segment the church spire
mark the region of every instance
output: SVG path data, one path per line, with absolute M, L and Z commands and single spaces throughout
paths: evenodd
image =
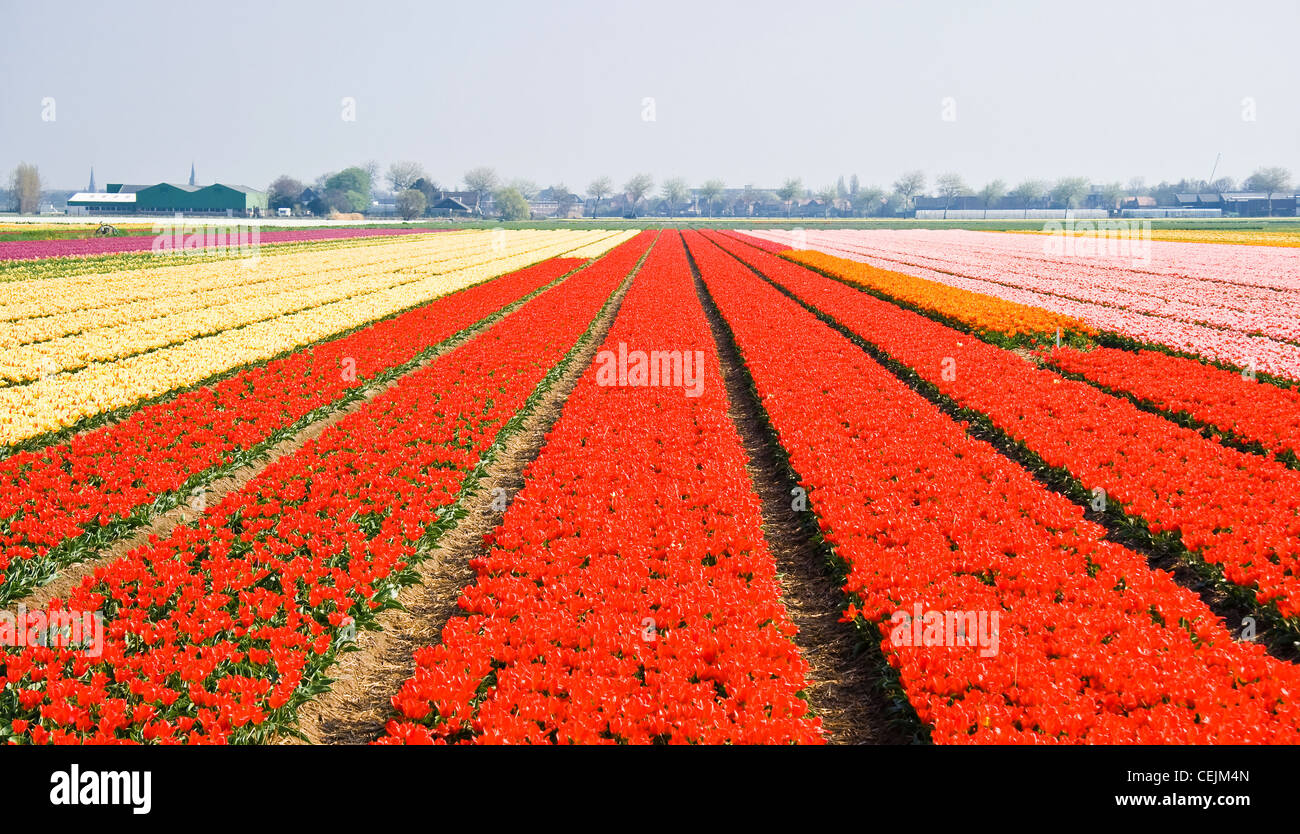
M 196 186 L 196 178 L 195 167 L 193 161 L 192 161 L 190 177 L 189 178 L 189 186 Z
M 94 175 L 93 166 L 91 166 L 90 173 L 90 178 L 88 187 L 87 191 L 91 193 L 96 193 L 96 187 Z

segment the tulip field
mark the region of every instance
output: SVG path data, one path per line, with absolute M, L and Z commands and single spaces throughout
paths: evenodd
M 1040 235 L 950 230 L 356 229 L 264 232 L 258 253 L 158 252 L 153 236 L 0 242 L 0 744 L 825 744 L 829 743 L 1070 744 L 1300 743 L 1300 248 L 1234 236 L 1146 241 L 1144 256 L 1052 250 Z M 54 628 L 72 615 L 96 624 L 90 635 Z

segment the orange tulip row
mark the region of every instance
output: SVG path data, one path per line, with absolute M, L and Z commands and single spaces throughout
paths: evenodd
M 988 337 L 1018 343 L 1036 335 L 1055 334 L 1058 328 L 1065 334 L 1096 335 L 1096 330 L 1078 319 L 1030 306 L 959 288 L 815 251 L 786 250 L 782 254 L 789 259 L 866 289 L 873 293 L 968 327 Z

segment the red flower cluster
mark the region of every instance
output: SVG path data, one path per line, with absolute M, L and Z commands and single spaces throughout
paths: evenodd
M 502 523 L 488 539 L 492 550 L 474 563 L 479 582 L 465 589 L 458 603 L 469 615 L 447 624 L 440 644 L 417 652 L 417 670 L 393 701 L 403 719 L 391 721 L 382 743 L 469 741 L 484 743 L 766 743 L 821 742 L 820 724 L 800 697 L 807 666 L 791 639 L 795 630 L 780 600 L 775 565 L 762 534 L 760 505 L 746 470 L 747 459 L 731 420 L 712 339 L 679 235 L 664 233 L 638 275 L 604 346 L 608 350 L 677 352 L 688 362 L 697 351 L 703 359 L 699 397 L 682 387 L 604 385 L 594 363 L 573 393 Z
M 1169 411 L 1185 414 L 1201 423 L 1232 434 L 1242 441 L 1256 443 L 1277 455 L 1300 455 L 1300 393 L 1296 386 L 1286 389 L 1243 378 L 1242 374 L 1225 370 L 1190 359 L 1147 350 L 1133 352 L 1108 348 L 1080 351 L 1068 348 L 1051 350 L 1045 357 L 1050 364 L 1066 372 L 1080 375 L 1092 382 L 1114 391 L 1127 393 L 1141 402 Z
M 750 246 L 772 254 L 790 251 L 792 245 L 798 246 L 798 241 L 773 241 L 751 235 L 742 235 L 738 233 L 734 233 L 736 237 L 742 238 L 744 242 Z M 806 247 L 798 248 L 794 251 L 804 251 Z
M 100 656 L 39 646 L 0 652 L 0 725 L 20 739 L 36 742 L 218 742 L 258 740 L 293 720 L 297 704 L 316 691 L 348 627 L 365 627 L 411 577 L 409 566 L 435 538 L 440 512 L 455 501 L 463 482 L 502 428 L 589 325 L 598 310 L 650 243 L 645 233 L 529 303 L 468 342 L 408 376 L 289 456 L 280 459 L 198 522 L 98 570 L 72 594 L 66 605 L 73 611 L 103 611 L 107 629 Z
M 1228 581 L 1253 590 L 1260 603 L 1273 604 L 1283 617 L 1300 616 L 1300 473 L 1274 460 L 1234 450 L 1088 385 L 1036 367 L 1015 354 L 722 235 L 712 234 L 714 240 L 798 296 L 910 368 L 958 404 L 985 414 L 995 425 L 1054 467 L 1065 469 L 1089 490 L 1103 488 L 1107 499 L 1146 521 L 1153 534 L 1176 530 L 1188 549 L 1221 568 Z
M 554 259 L 463 290 L 347 335 L 244 370 L 220 382 L 181 393 L 172 400 L 139 409 L 126 420 L 77 435 L 67 442 L 14 454 L 0 461 L 0 601 L 15 598 L 50 577 L 62 562 L 103 543 L 112 533 L 147 518 L 149 504 L 162 495 L 196 483 L 214 469 L 254 458 L 257 452 L 277 441 L 313 410 L 332 404 L 380 372 L 409 361 L 423 351 L 582 264 L 578 259 Z
M 714 299 L 736 338 L 761 399 L 829 541 L 851 568 L 845 589 L 854 602 L 849 613 L 882 629 L 882 645 L 919 717 L 933 726 L 933 739 L 948 743 L 993 742 L 1295 742 L 1300 740 L 1300 708 L 1294 698 L 1300 670 L 1270 657 L 1258 644 L 1235 643 L 1203 602 L 1132 551 L 1104 540 L 1104 529 L 1084 519 L 1081 508 L 1038 484 L 1028 472 L 979 441 L 842 336 L 694 231 L 686 239 Z M 911 615 L 917 608 L 929 612 L 978 612 L 999 617 L 994 651 L 954 641 L 919 639 L 896 626 L 898 611 Z M 787 276 L 754 249 L 744 255 L 784 281 Z M 821 303 L 832 291 L 820 289 L 812 298 Z M 912 337 L 923 341 L 926 331 L 915 326 Z

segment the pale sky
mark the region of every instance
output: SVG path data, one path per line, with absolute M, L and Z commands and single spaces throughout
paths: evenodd
M 655 2 L 394 2 L 173 2 L 0 0 L 0 176 L 22 161 L 38 164 L 46 187 L 84 188 L 93 163 L 98 183 L 185 181 L 193 158 L 200 183 L 219 181 L 263 188 L 283 172 L 307 181 L 351 164 L 416 159 L 448 188 L 473 166 L 582 191 L 595 176 L 608 175 L 619 185 L 636 172 L 773 188 L 789 176 L 816 188 L 857 172 L 864 184 L 888 185 L 904 170 L 957 171 L 975 188 L 992 178 L 1087 176 L 1095 182 L 1209 177 L 1217 153 L 1224 155 L 1217 174 L 1243 178 L 1260 165 L 1283 165 L 1300 177 L 1300 1 L 1274 2 L 873 2 L 662 0 Z M 343 119 L 344 97 L 355 99 L 355 122 Z M 654 121 L 642 118 L 652 97 Z

